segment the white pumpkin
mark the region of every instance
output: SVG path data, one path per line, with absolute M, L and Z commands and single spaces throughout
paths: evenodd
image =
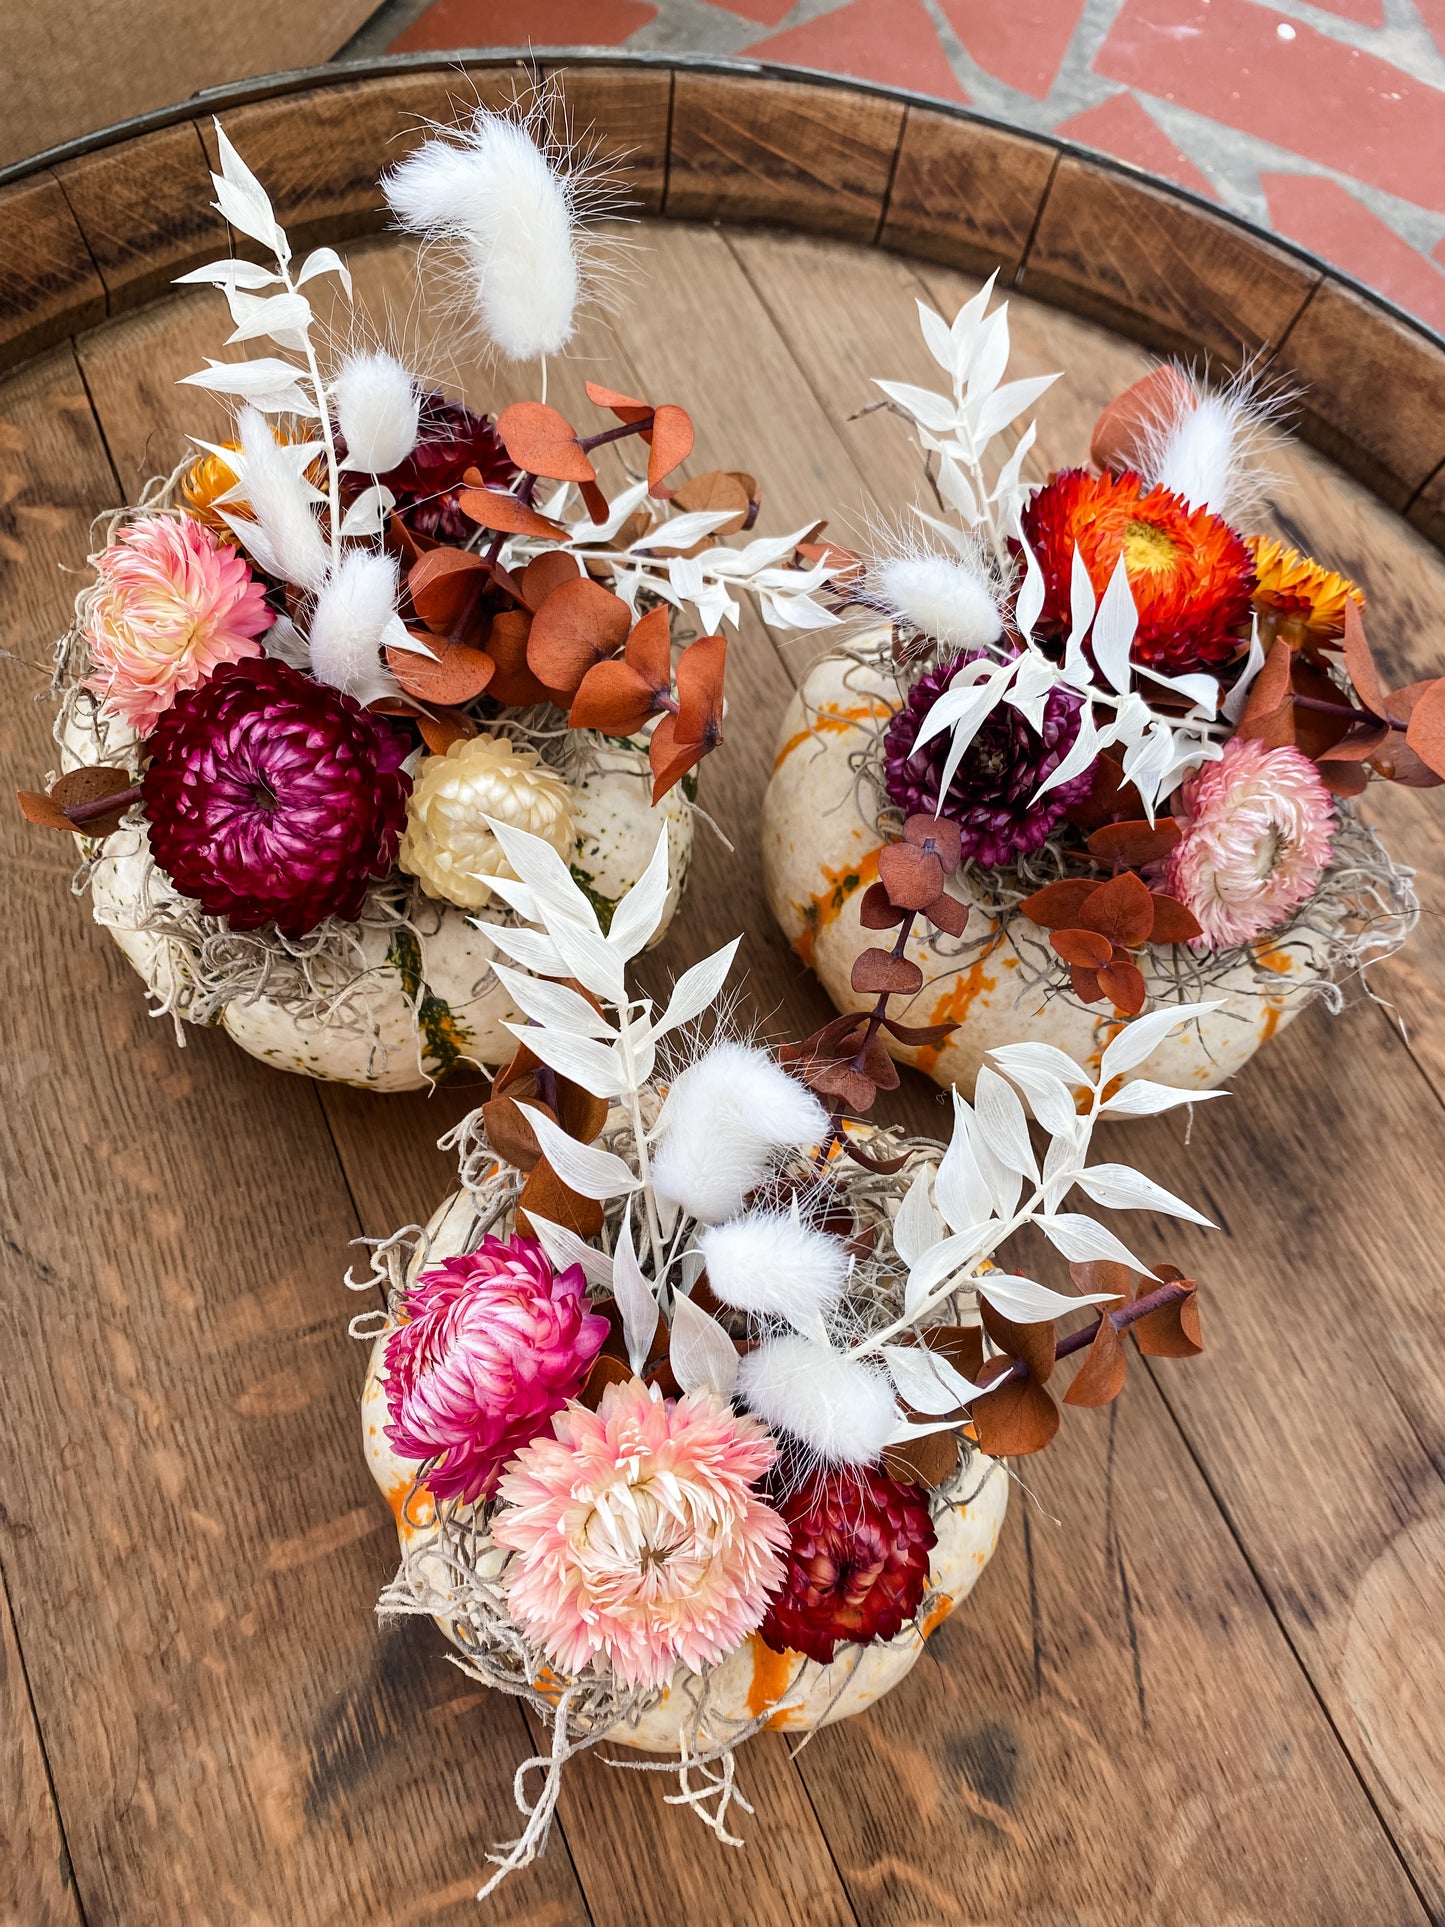
M 242 1048 L 279 1068 L 375 1091 L 420 1090 L 460 1060 L 495 1066 L 511 1058 L 517 1043 L 504 1024 L 518 1016 L 490 968 L 495 953 L 484 926 L 506 914 L 499 903 L 471 913 L 447 903 L 426 903 L 416 927 L 358 924 L 356 966 L 327 987 L 332 1001 L 329 1016 L 293 1012 L 271 997 L 230 1000 L 215 1019 Z M 659 941 L 676 909 L 690 862 L 694 820 L 680 784 L 654 809 L 645 743 L 598 741 L 596 769 L 579 783 L 574 795 L 575 848 L 571 867 L 604 921 L 645 867 L 663 822 L 668 829 L 671 887 Z M 184 1018 L 188 1013 L 187 962 L 181 946 L 140 927 L 150 910 L 182 899 L 152 862 L 145 830 L 126 826 L 104 839 L 92 876 L 92 914 L 110 933 L 152 992 Z M 135 736 L 112 722 L 98 727 L 88 703 L 75 707 L 61 734 L 68 765 L 134 761 Z M 95 851 L 94 839 L 76 838 L 85 854 Z
M 930 1561 L 929 1591 L 937 1596 L 925 1619 L 886 1644 L 840 1646 L 831 1665 L 823 1666 L 796 1652 L 776 1653 L 753 1633 L 724 1659 L 711 1676 L 707 1710 L 717 1726 L 704 1729 L 702 1738 L 724 1743 L 743 1724 L 775 1707 L 767 1727 L 802 1732 L 859 1713 L 907 1676 L 928 1637 L 972 1588 L 996 1547 L 1007 1505 L 1008 1479 L 1002 1464 L 978 1456 L 968 1501 L 936 1510 L 937 1542 Z M 425 1572 L 425 1547 L 436 1534 L 432 1499 L 414 1483 L 419 1462 L 399 1456 L 386 1436 L 387 1407 L 383 1382 L 385 1331 L 372 1347 L 362 1398 L 363 1445 L 370 1470 L 395 1517 L 401 1551 L 419 1558 Z M 648 1752 L 679 1753 L 681 1732 L 693 1715 L 687 1686 L 695 1677 L 680 1666 L 671 1685 L 635 1725 L 612 1728 L 609 1740 Z M 472 1198 L 459 1190 L 434 1215 L 408 1276 L 409 1284 L 425 1260 L 429 1265 L 468 1250 L 477 1220 Z M 503 1549 L 484 1555 L 483 1571 L 494 1574 L 506 1561 Z M 447 1638 L 455 1640 L 450 1620 L 438 1614 L 436 1622 Z M 435 1584 L 444 1580 L 440 1564 L 428 1575 Z
M 871 1008 L 874 998 L 851 989 L 853 962 L 879 935 L 862 927 L 857 913 L 863 890 L 875 879 L 883 839 L 860 808 L 860 784 L 849 759 L 876 723 L 897 707 L 896 691 L 876 674 L 832 656 L 816 664 L 785 712 L 763 810 L 762 849 L 765 885 L 772 912 L 803 962 L 814 970 L 839 1011 Z M 973 908 L 964 942 L 985 942 L 962 968 L 935 947 L 935 931 L 922 920 L 905 953 L 923 969 L 924 988 L 907 1008 L 896 1000 L 891 1013 L 909 1025 L 955 1022 L 960 1028 L 939 1048 L 907 1048 L 883 1034 L 890 1053 L 943 1083 L 970 1090 L 989 1049 L 1026 1039 L 1054 1044 L 1091 1069 L 1121 1022 L 1108 1004 L 1085 1008 L 1066 993 L 1050 997 L 1020 982 L 1020 960 L 1010 936 L 986 943 L 1000 924 L 955 877 L 949 890 Z M 1133 1074 L 1203 1091 L 1229 1080 L 1263 1042 L 1292 1020 L 1308 999 L 1300 992 L 1328 968 L 1328 940 L 1316 931 L 1292 931 L 1285 938 L 1257 946 L 1257 964 L 1238 964 L 1200 994 L 1223 1000 L 1222 1007 L 1165 1040 Z M 1177 1001 L 1178 991 L 1158 967 L 1143 965 L 1151 995 Z M 1017 934 L 1047 945 L 1047 933 L 1023 918 Z

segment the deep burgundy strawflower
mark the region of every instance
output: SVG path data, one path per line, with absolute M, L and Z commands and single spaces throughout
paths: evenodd
M 773 1597 L 760 1628 L 761 1637 L 771 1649 L 799 1651 L 823 1665 L 833 1660 L 836 1644 L 892 1640 L 917 1613 L 925 1592 L 936 1535 L 925 1496 L 916 1485 L 893 1480 L 877 1468 L 814 1473 L 800 1489 L 774 1503 L 790 1529 L 791 1543 L 783 1585 Z
M 977 659 L 976 652 L 957 654 L 917 681 L 905 706 L 891 720 L 885 738 L 885 786 L 890 799 L 908 815 L 941 815 L 959 825 L 963 855 L 991 868 L 1005 865 L 1038 849 L 1063 820 L 1066 810 L 1089 794 L 1093 766 L 1032 802 L 1038 788 L 1066 757 L 1078 734 L 1082 699 L 1067 690 L 1055 689 L 1046 701 L 1041 734 L 1008 703 L 1000 702 L 975 736 L 952 780 L 939 813 L 939 790 L 952 736 L 944 730 L 916 748 L 918 734 L 929 711 L 965 664 Z
M 279 661 L 259 657 L 224 665 L 197 688 L 179 697 L 152 733 L 142 788 L 153 855 L 178 889 L 239 930 L 274 922 L 282 935 L 299 938 L 330 915 L 352 921 L 360 915 L 368 883 L 390 872 L 405 819 L 410 779 L 400 768 L 409 748 L 404 736 L 342 694 Z
M 518 474 L 489 417 L 474 415 L 461 404 L 435 393 L 424 396 L 421 407 L 421 439 L 409 457 L 390 473 L 377 478 L 396 497 L 396 509 L 413 532 L 442 542 L 457 543 L 475 533 L 475 524 L 462 514 L 456 498 L 467 470 L 477 468 L 486 487 L 509 490 Z

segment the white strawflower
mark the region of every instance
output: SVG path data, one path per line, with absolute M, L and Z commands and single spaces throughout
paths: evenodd
M 428 894 L 470 909 L 484 907 L 493 895 L 487 879 L 515 877 L 486 819 L 490 817 L 545 840 L 567 862 L 575 844 L 571 789 L 562 777 L 543 762 L 537 752 L 501 736 L 481 735 L 454 743 L 445 754 L 426 757 L 416 772 L 398 859 L 401 869 L 418 878 Z

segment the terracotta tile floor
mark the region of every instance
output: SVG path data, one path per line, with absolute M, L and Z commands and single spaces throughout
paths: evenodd
M 1012 0 L 680 0 L 447 0 L 391 0 L 344 53 L 511 46 L 524 36 L 536 50 L 583 45 L 743 55 L 866 78 L 965 103 L 1034 128 L 1056 131 L 1185 185 L 1309 247 L 1445 334 L 1445 0 Z

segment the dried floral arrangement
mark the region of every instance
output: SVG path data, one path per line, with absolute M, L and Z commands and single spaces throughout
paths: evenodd
M 1036 429 L 1016 426 L 1057 376 L 1008 380 L 1008 306 L 991 308 L 992 280 L 949 322 L 919 303 L 925 344 L 947 379 L 946 392 L 882 380 L 885 403 L 913 424 L 936 500 L 878 538 L 838 586 L 855 632 L 812 671 L 784 722 L 762 835 L 770 905 L 841 1010 L 861 1009 L 875 987 L 862 949 L 882 907 L 873 879 L 906 820 L 920 813 L 955 826 L 965 859 L 944 914 L 917 932 L 895 977 L 920 1023 L 949 1016 L 960 1026 L 946 1046 L 887 1045 L 943 1082 L 974 1074 L 994 1041 L 1024 1031 L 1095 1064 L 1109 1034 L 1143 1009 L 1206 998 L 1218 1007 L 1160 1046 L 1151 1068 L 1210 1089 L 1315 995 L 1339 1008 L 1342 981 L 1403 943 L 1419 914 L 1409 871 L 1394 863 L 1354 803 L 1372 779 L 1428 788 L 1445 781 L 1445 678 L 1385 691 L 1364 637 L 1364 595 L 1354 583 L 1253 529 L 1264 504 L 1279 409 L 1248 374 L 1215 389 L 1173 364 L 1154 370 L 1106 408 L 1092 435 L 1092 467 L 1062 470 L 1038 486 L 1021 475 Z
M 296 260 L 264 188 L 217 125 L 216 208 L 266 258 L 221 260 L 179 278 L 222 293 L 235 326 L 226 343 L 272 347 L 184 378 L 232 406 L 235 431 L 109 518 L 55 666 L 61 774 L 19 800 L 31 821 L 78 836 L 84 863 L 76 883 L 144 978 L 158 1014 L 225 1027 L 246 1049 L 286 1068 L 381 1089 L 418 1088 L 462 1062 L 504 1062 L 514 1008 L 491 970 L 493 926 L 511 915 L 493 887 L 506 866 L 489 817 L 541 834 L 571 866 L 603 918 L 644 867 L 664 820 L 673 843 L 674 908 L 690 854 L 697 765 L 722 739 L 725 630 L 745 589 L 775 625 L 815 627 L 836 619 L 815 600 L 830 564 L 796 554 L 805 532 L 724 542 L 753 528 L 759 495 L 751 476 L 715 473 L 675 485 L 695 438 L 686 409 L 586 384 L 603 424 L 583 434 L 544 399 L 516 402 L 491 419 L 438 392 L 391 348 L 355 303 L 347 265 L 330 246 Z M 398 226 L 426 241 L 417 266 L 421 301 L 452 321 L 452 347 L 542 367 L 565 351 L 609 267 L 598 218 L 616 211 L 620 191 L 585 154 L 550 142 L 546 92 L 510 115 L 479 110 L 464 127 L 437 129 L 381 182 Z M 608 496 L 596 465 L 605 448 L 624 479 Z M 342 319 L 333 329 L 313 305 L 324 285 Z
M 1070 1200 L 1209 1221 L 1126 1163 L 1089 1161 L 1098 1123 L 1193 1102 L 1197 1093 L 1124 1077 L 1199 1006 L 1163 1007 L 1122 1030 L 1093 1074 L 1054 1047 L 1030 1041 L 996 1049 L 967 1100 L 955 1090 L 948 1146 L 851 1117 L 899 1077 L 881 1039 L 922 1042 L 890 1009 L 909 929 L 938 912 L 962 851 L 956 825 L 916 814 L 884 855 L 878 886 L 899 929 L 892 946 L 868 951 L 873 1006 L 777 1053 L 741 1036 L 719 1005 L 737 940 L 684 972 L 662 1010 L 630 988 L 627 968 L 660 924 L 669 887 L 666 838 L 605 931 L 551 845 L 494 822 L 514 877 L 496 885 L 526 924 L 496 933 L 517 970 L 498 965 L 527 1021 L 491 1099 L 442 1142 L 459 1150 L 461 1187 L 429 1222 L 374 1244 L 371 1276 L 347 1284 L 387 1299 L 351 1324 L 372 1346 L 363 1402 L 364 1450 L 397 1521 L 403 1560 L 379 1610 L 435 1616 L 470 1676 L 533 1705 L 552 1731 L 551 1749 L 517 1770 L 522 1835 L 500 1851 L 483 1895 L 545 1846 L 566 1760 L 603 1739 L 668 1760 L 612 1759 L 613 1765 L 676 1773 L 680 1801 L 731 1846 L 737 1748 L 765 1726 L 803 1732 L 860 1711 L 907 1674 L 930 1632 L 973 1585 L 997 1541 L 1010 1478 L 999 1459 L 1042 1449 L 1059 1429 L 1059 1362 L 1080 1355 L 1064 1404 L 1105 1406 L 1125 1384 L 1128 1333 L 1145 1354 L 1186 1358 L 1202 1349 L 1194 1282 L 1166 1263 L 1147 1267 L 1109 1227 Z M 1008 1270 L 1012 1240 L 1038 1233 L 1072 1290 Z

